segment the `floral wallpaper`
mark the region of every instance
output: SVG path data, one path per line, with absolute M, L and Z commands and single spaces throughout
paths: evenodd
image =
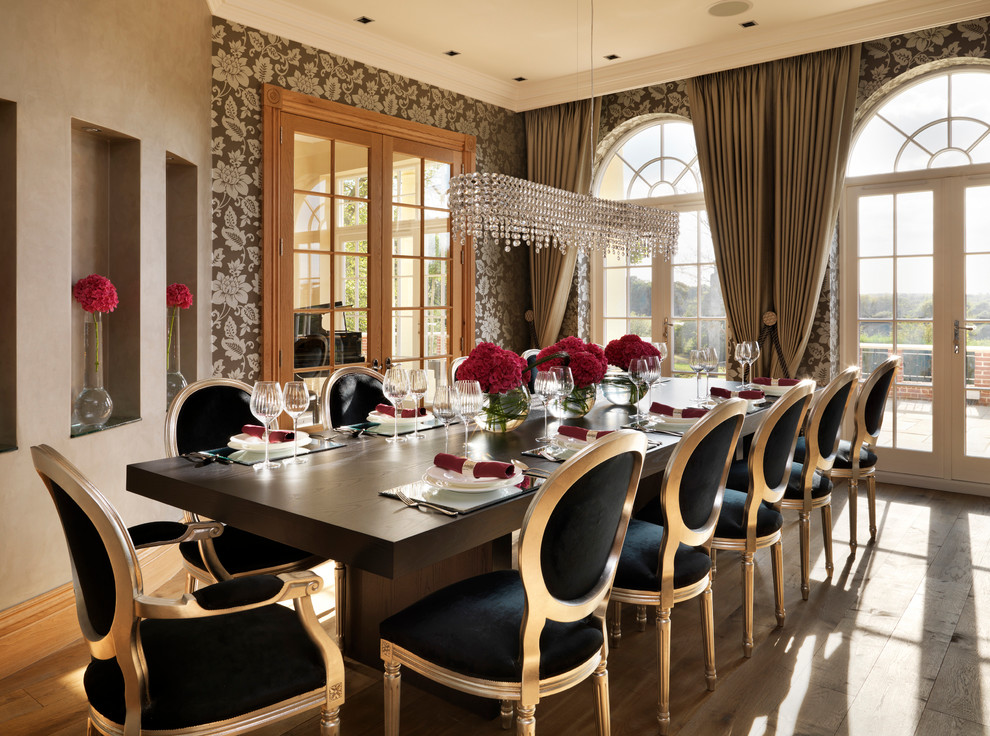
M 477 170 L 525 177 L 525 137 L 523 117 L 508 110 L 359 63 L 334 54 L 214 17 L 212 69 L 212 211 L 213 245 L 211 297 L 213 375 L 252 381 L 260 370 L 262 138 L 260 88 L 262 83 L 272 83 L 289 89 L 397 117 L 477 136 Z M 524 248 L 506 252 L 494 241 L 476 245 L 476 338 L 520 350 L 529 344 L 523 314 L 529 299 L 528 262 Z

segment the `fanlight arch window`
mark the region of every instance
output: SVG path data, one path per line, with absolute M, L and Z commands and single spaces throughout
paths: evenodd
M 851 177 L 986 163 L 990 160 L 990 72 L 973 69 L 961 69 L 921 79 L 892 96 L 876 110 L 860 132 L 849 160 L 846 174 Z
M 598 196 L 609 199 L 624 200 L 663 197 L 671 195 L 701 193 L 702 186 L 693 128 L 690 122 L 677 120 L 663 120 L 635 129 L 632 134 L 622 139 L 607 158 L 599 181 Z

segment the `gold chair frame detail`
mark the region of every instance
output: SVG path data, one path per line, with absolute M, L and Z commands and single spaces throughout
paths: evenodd
M 330 411 L 331 388 L 345 376 L 352 374 L 359 374 L 374 378 L 381 382 L 383 381 L 383 375 L 376 370 L 365 366 L 345 366 L 334 371 L 324 383 L 319 396 L 319 403 L 321 420 L 324 426 L 328 429 L 334 429 L 329 425 Z
M 526 594 L 526 607 L 521 627 L 521 677 L 519 682 L 494 681 L 464 675 L 427 661 L 385 639 L 381 639 L 381 654 L 385 667 L 385 736 L 399 736 L 400 666 L 405 665 L 414 671 L 448 687 L 474 695 L 501 700 L 504 728 L 511 723 L 511 701 L 516 701 L 517 736 L 535 736 L 535 709 L 541 697 L 565 690 L 592 676 L 595 688 L 595 716 L 599 736 L 609 736 L 610 726 L 607 669 L 608 642 L 605 624 L 608 595 L 615 573 L 645 456 L 646 440 L 642 433 L 627 430 L 612 433 L 586 447 L 560 466 L 540 488 L 528 508 L 519 538 L 518 568 Z M 563 602 L 553 597 L 542 578 L 541 547 L 547 525 L 557 505 L 575 482 L 600 463 L 619 455 L 635 452 L 633 469 L 625 497 L 621 519 L 602 574 L 594 588 L 579 601 Z M 602 650 L 569 671 L 544 679 L 539 678 L 540 636 L 546 621 L 572 622 L 593 615 L 600 623 L 603 636 Z

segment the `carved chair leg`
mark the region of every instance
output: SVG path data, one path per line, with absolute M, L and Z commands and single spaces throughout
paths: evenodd
M 320 727 L 320 736 L 340 736 L 340 711 L 339 706 L 331 709 L 323 708 L 321 712 Z
M 799 518 L 800 559 L 801 567 L 801 591 L 803 600 L 808 600 L 810 588 L 810 513 L 806 511 L 799 511 Z
M 699 599 L 702 619 L 702 628 L 704 643 L 705 678 L 708 691 L 714 691 L 716 687 L 715 647 L 713 601 L 711 582 L 709 579 L 709 585 Z
M 644 604 L 637 606 L 637 614 L 636 618 L 637 626 L 639 631 L 645 631 L 647 620 L 647 608 Z
M 345 613 L 346 603 L 346 570 L 345 565 L 341 562 L 335 560 L 334 574 L 335 624 L 335 631 L 338 647 L 344 652 Z
M 775 611 L 777 623 L 780 627 L 784 626 L 786 615 L 786 611 L 784 605 L 783 572 L 782 541 L 779 541 L 771 547 L 772 568 L 774 589 L 775 605 Z
M 671 624 L 669 608 L 658 608 L 656 617 L 658 658 L 658 672 L 659 688 L 657 717 L 659 733 L 664 736 L 668 733 L 670 723 L 669 700 L 669 680 L 670 666 Z
M 595 714 L 598 736 L 610 736 L 610 710 L 607 665 L 606 660 L 602 658 L 592 677 L 595 693 Z
M 507 700 L 501 700 L 500 707 L 501 729 L 508 730 L 511 728 L 514 715 L 514 705 L 513 701 Z
M 741 561 L 743 598 L 743 650 L 745 658 L 751 657 L 753 648 L 754 569 L 753 553 L 743 552 Z
M 386 662 L 384 676 L 384 700 L 385 736 L 399 736 L 400 709 L 401 665 L 396 662 Z
M 876 475 L 872 473 L 867 477 L 868 501 L 869 518 L 870 540 L 870 544 L 875 543 L 877 534 L 876 519 Z
M 821 507 L 821 512 L 823 528 L 823 537 L 825 557 L 825 564 L 827 575 L 830 578 L 834 570 L 833 559 L 832 528 L 832 512 L 830 503 Z
M 536 730 L 535 705 L 524 705 L 520 702 L 517 708 L 517 715 L 516 719 L 517 727 L 517 736 L 535 736 Z
M 612 608 L 613 612 L 612 617 L 612 622 L 610 634 L 611 636 L 611 646 L 616 649 L 620 647 L 622 635 L 621 626 L 621 616 L 622 604 L 618 601 L 612 601 Z
M 858 479 L 854 476 L 848 479 L 849 518 L 850 526 L 850 548 L 852 552 L 855 552 L 857 545 L 857 517 L 858 495 Z
M 709 550 L 709 554 L 712 562 L 711 573 L 714 577 L 717 571 L 717 549 L 713 547 Z

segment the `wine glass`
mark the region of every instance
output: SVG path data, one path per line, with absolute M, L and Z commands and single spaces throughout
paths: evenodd
M 383 379 L 383 392 L 385 396 L 394 406 L 393 429 L 393 436 L 385 440 L 390 443 L 403 442 L 406 438 L 399 438 L 397 434 L 397 425 L 403 399 L 409 394 L 409 382 L 407 372 L 401 368 L 394 367 L 387 370 Z
M 740 363 L 742 370 L 741 381 L 742 379 L 742 388 L 746 388 L 745 376 L 746 372 L 746 367 L 750 359 L 752 342 L 740 342 L 735 345 L 735 358 Z
M 749 346 L 749 357 L 748 361 L 750 366 L 750 381 L 744 388 L 754 389 L 758 387 L 753 383 L 752 366 L 759 358 L 761 354 L 760 343 L 757 341 L 750 341 L 747 343 Z
M 706 387 L 705 394 L 706 402 L 710 394 L 710 373 L 718 369 L 719 361 L 718 354 L 716 348 L 710 346 L 704 349 L 703 368 L 706 374 Z
M 556 380 L 554 376 L 550 371 L 542 370 L 537 373 L 534 383 L 534 394 L 538 397 L 542 404 L 544 409 L 544 431 L 543 436 L 536 438 L 541 442 L 545 443 L 552 440 L 548 433 L 548 406 L 549 402 L 556 394 Z
M 429 383 L 427 371 L 423 369 L 416 369 L 409 371 L 409 378 L 410 392 L 414 398 L 415 419 L 414 432 L 410 439 L 416 440 L 420 440 L 423 436 L 419 429 L 419 412 L 420 400 L 424 398 L 428 390 Z
M 297 464 L 308 462 L 306 458 L 298 456 L 298 444 L 295 439 L 298 417 L 310 406 L 310 396 L 308 388 L 303 381 L 292 381 L 286 383 L 283 389 L 284 411 L 292 417 L 293 425 L 293 458 L 283 462 Z
M 647 394 L 652 381 L 657 380 L 656 367 L 656 363 L 649 360 L 645 357 L 631 359 L 628 371 L 631 380 L 636 384 L 638 393 L 638 387 L 641 383 L 647 390 Z M 640 422 L 648 416 L 640 410 L 638 398 L 634 403 L 636 411 L 630 419 L 634 422 Z
M 432 415 L 439 421 L 443 423 L 445 430 L 445 451 L 446 451 L 449 438 L 449 423 L 457 416 L 456 405 L 456 394 L 455 389 L 447 385 L 441 385 L 436 387 L 432 405 Z
M 468 452 L 469 424 L 473 423 L 473 419 L 481 410 L 484 398 L 479 382 L 475 380 L 457 380 L 455 384 L 457 395 L 456 411 L 461 416 L 465 426 L 464 438 L 465 456 Z
M 565 410 L 565 401 L 570 394 L 574 391 L 575 385 L 573 375 L 569 366 L 555 366 L 550 369 L 556 383 L 555 394 L 555 401 L 559 403 L 562 414 Z
M 653 347 L 657 350 L 659 356 L 657 356 L 662 368 L 663 361 L 667 359 L 668 355 L 668 348 L 666 342 L 656 342 L 652 343 Z M 659 376 L 662 377 L 662 369 L 659 373 Z
M 264 469 L 271 469 L 279 467 L 280 463 L 270 461 L 269 454 L 269 423 L 282 413 L 284 406 L 283 395 L 279 383 L 274 381 L 259 381 L 254 384 L 250 402 L 250 409 L 252 413 L 264 427 L 263 441 L 265 448 L 265 462 L 254 465 L 255 470 Z
M 652 388 L 662 378 L 662 363 L 663 357 L 650 355 L 644 357 L 649 365 L 649 370 L 647 374 L 648 381 L 647 400 L 647 406 L 651 405 L 652 397 Z
M 701 396 L 700 383 L 700 376 L 706 364 L 706 349 L 691 349 L 689 353 L 688 365 L 691 370 L 696 373 L 696 403 L 702 404 L 705 399 Z

